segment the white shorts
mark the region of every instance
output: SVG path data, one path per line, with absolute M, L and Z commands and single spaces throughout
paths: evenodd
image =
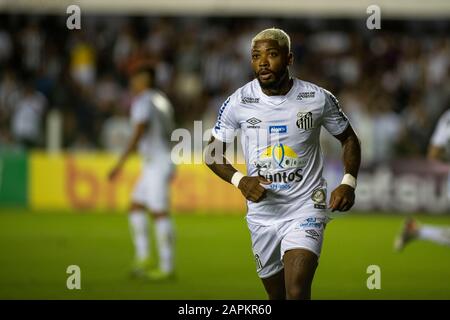
M 268 226 L 248 224 L 251 235 L 252 243 L 252 249 L 255 259 L 258 276 L 261 278 L 267 278 L 283 270 L 283 257 L 285 252 L 292 249 L 305 249 L 315 253 L 319 258 L 320 256 L 323 240 L 324 230 L 327 224 L 330 219 L 325 215 L 314 214 L 310 216 L 306 216 L 296 219 L 282 222 Z
M 132 195 L 132 201 L 139 204 L 145 205 L 149 210 L 157 212 L 166 211 L 169 209 L 170 199 L 170 180 L 173 173 L 172 165 L 162 165 L 148 164 L 144 163 L 143 165 L 142 172 L 135 185 Z

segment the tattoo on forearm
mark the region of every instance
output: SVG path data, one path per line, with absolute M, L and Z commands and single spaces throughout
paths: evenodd
M 218 176 L 222 179 L 227 182 L 231 182 L 231 179 L 233 175 L 237 170 L 231 165 L 224 155 L 226 151 L 226 144 L 222 143 L 217 140 L 212 139 L 209 143 L 206 151 L 205 158 L 206 163 L 209 168 Z
M 360 167 L 361 159 L 361 148 L 360 143 L 356 135 L 350 135 L 343 144 L 343 161 L 346 173 L 349 173 L 356 178 Z

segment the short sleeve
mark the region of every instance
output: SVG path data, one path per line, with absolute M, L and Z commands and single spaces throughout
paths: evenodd
M 132 108 L 131 113 L 131 123 L 136 124 L 148 122 L 151 116 L 152 111 L 152 107 L 151 100 L 149 99 L 142 99 L 140 100 L 135 102 L 135 103 Z
M 447 143 L 447 142 L 450 138 L 450 111 L 447 111 L 440 119 L 434 132 L 431 139 L 431 143 L 433 146 L 440 147 L 444 147 Z
M 323 120 L 322 118 L 322 123 L 328 132 L 334 136 L 338 135 L 342 133 L 346 130 L 349 125 L 349 121 L 348 119 L 342 110 L 338 101 L 335 96 L 328 91 L 327 90 L 323 90 L 325 96 L 324 109 L 322 114 Z
M 235 109 L 237 108 L 233 104 L 233 97 L 231 96 L 223 103 L 219 110 L 216 123 L 212 131 L 212 135 L 217 139 L 223 142 L 228 143 L 233 141 L 239 128 L 239 124 L 236 120 Z

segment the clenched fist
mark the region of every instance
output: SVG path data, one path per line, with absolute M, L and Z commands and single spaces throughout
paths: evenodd
M 260 184 L 267 185 L 271 184 L 271 182 L 264 178 L 259 176 L 244 176 L 240 181 L 238 187 L 241 191 L 241 192 L 247 200 L 254 202 L 259 202 L 265 198 L 267 190 Z
M 350 186 L 345 184 L 340 184 L 331 194 L 329 208 L 333 211 L 337 210 L 340 211 L 347 211 L 353 206 L 355 199 L 355 189 Z

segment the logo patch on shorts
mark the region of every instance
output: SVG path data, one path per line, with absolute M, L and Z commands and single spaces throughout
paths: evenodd
M 314 203 L 314 208 L 319 209 L 326 209 L 326 193 L 325 189 L 321 188 L 316 188 L 318 189 L 313 190 L 311 197 L 311 198 Z

